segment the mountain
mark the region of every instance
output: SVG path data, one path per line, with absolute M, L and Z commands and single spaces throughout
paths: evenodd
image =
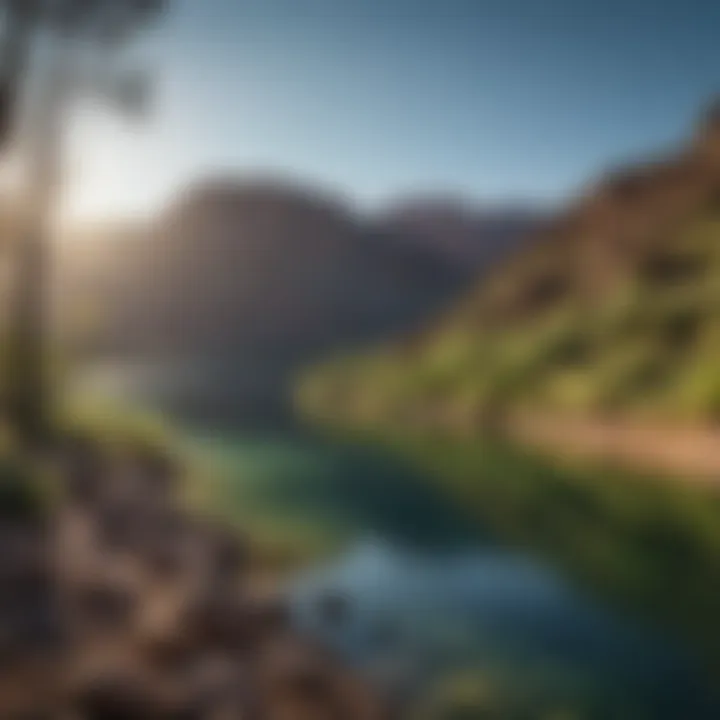
M 282 404 L 289 381 L 300 367 L 338 351 L 347 352 L 415 328 L 468 286 L 470 272 L 447 247 L 402 234 L 390 223 L 359 217 L 342 201 L 288 184 L 230 179 L 211 180 L 188 189 L 144 231 L 115 228 L 113 241 L 86 243 L 82 257 L 77 257 L 77 241 L 68 244 L 60 283 L 74 308 L 91 308 L 97 324 L 87 350 L 96 356 L 158 359 L 184 369 L 181 383 L 186 389 L 202 375 L 206 379 L 196 393 L 204 405 L 220 402 L 211 386 L 218 386 L 229 413 L 245 406 L 250 413 Z
M 566 417 L 621 418 L 628 421 L 713 425 L 720 417 L 720 372 L 717 360 L 720 349 L 720 105 L 705 114 L 691 140 L 675 152 L 611 174 L 601 179 L 506 261 L 501 263 L 476 287 L 442 317 L 376 351 L 328 363 L 305 376 L 297 396 L 307 412 L 329 417 L 388 422 L 403 420 L 479 429 L 509 414 L 532 413 Z
M 391 205 L 380 215 L 379 224 L 403 242 L 412 247 L 420 246 L 441 254 L 470 273 L 477 276 L 522 245 L 529 236 L 533 235 L 546 220 L 546 213 L 527 206 L 514 206 L 482 208 L 471 202 L 463 202 L 452 197 L 428 196 L 409 198 Z

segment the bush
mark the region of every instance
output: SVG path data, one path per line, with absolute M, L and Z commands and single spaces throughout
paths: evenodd
M 51 494 L 47 484 L 43 480 L 38 472 L 30 469 L 18 459 L 7 458 L 0 459 L 0 521 L 38 523 L 46 517 L 51 503 Z

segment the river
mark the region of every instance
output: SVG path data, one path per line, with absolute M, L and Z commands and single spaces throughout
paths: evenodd
M 222 423 L 189 421 L 164 400 L 173 393 L 167 384 L 160 387 L 136 368 L 129 374 L 115 368 L 97 375 L 90 385 L 122 400 L 171 413 L 192 446 L 214 462 L 215 479 L 205 495 L 207 504 L 276 545 L 277 552 L 294 552 L 304 561 L 285 580 L 299 628 L 331 645 L 404 704 L 414 706 L 413 718 L 535 718 L 542 720 L 645 718 L 688 720 L 720 717 L 720 708 L 690 649 L 662 627 L 612 604 L 530 549 L 519 550 L 482 525 L 434 481 L 389 451 L 324 439 L 299 428 L 254 429 Z

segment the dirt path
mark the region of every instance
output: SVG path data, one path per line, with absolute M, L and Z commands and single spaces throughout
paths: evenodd
M 720 486 L 720 429 L 640 425 L 618 420 L 608 420 L 523 413 L 513 417 L 509 424 L 509 431 L 512 437 L 520 442 L 572 458 L 583 458 L 607 460 L 634 467 L 680 477 L 689 481 Z

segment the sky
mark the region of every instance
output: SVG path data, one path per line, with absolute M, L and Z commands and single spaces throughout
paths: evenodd
M 71 128 L 65 213 L 82 220 L 155 213 L 183 187 L 209 176 L 260 173 L 287 176 L 347 195 L 361 206 L 375 208 L 415 193 L 463 196 L 488 205 L 510 202 L 560 204 L 601 171 L 673 145 L 688 135 L 700 111 L 720 89 L 720 3 L 715 0 L 299 0 L 174 0 L 169 18 L 138 44 L 133 62 L 154 72 L 154 112 L 141 122 L 119 116 L 97 101 L 87 101 L 77 109 Z

